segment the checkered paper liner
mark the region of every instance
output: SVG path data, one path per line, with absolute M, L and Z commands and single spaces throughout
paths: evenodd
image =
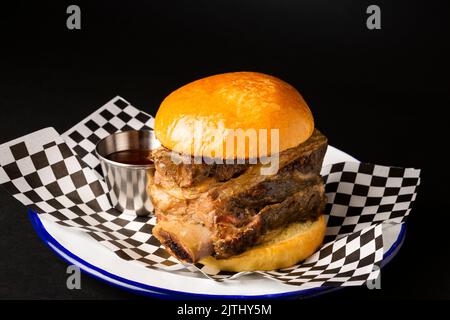
M 44 219 L 69 228 L 85 232 L 94 239 L 114 252 L 121 258 L 139 263 L 148 268 L 156 268 L 189 276 L 210 278 L 216 280 L 230 280 L 249 273 L 231 273 L 214 270 L 200 264 L 186 265 L 169 255 L 151 232 L 156 222 L 154 217 L 138 217 L 132 214 L 119 211 L 111 206 L 107 196 L 107 190 L 94 149 L 97 142 L 111 133 L 133 129 L 152 129 L 154 118 L 137 109 L 124 99 L 116 97 L 61 136 L 52 128 L 46 128 L 6 143 L 0 146 L 0 183 L 11 195 Z M 412 207 L 420 180 L 420 170 L 389 167 L 357 162 L 345 162 L 323 167 L 322 173 L 326 186 L 328 201 L 326 212 L 328 224 L 324 245 L 313 255 L 301 263 L 286 269 L 265 272 L 261 271 L 252 273 L 288 284 L 304 287 L 361 285 L 369 280 L 377 278 L 383 255 L 383 226 L 404 222 Z

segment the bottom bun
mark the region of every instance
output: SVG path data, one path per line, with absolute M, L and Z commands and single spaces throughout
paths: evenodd
M 230 271 L 234 272 L 264 270 L 271 270 L 285 268 L 295 265 L 298 262 L 305 259 L 314 253 L 322 243 L 324 238 L 326 227 L 325 217 L 322 214 L 316 221 L 312 221 L 301 223 L 293 223 L 286 227 L 270 232 L 262 238 L 260 244 L 238 255 L 223 259 L 217 259 L 211 256 L 201 259 L 200 263 L 210 267 L 224 271 Z

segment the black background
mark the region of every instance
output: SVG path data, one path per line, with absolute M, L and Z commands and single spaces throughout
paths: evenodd
M 119 94 L 141 109 L 153 114 L 164 97 L 179 86 L 198 78 L 217 73 L 243 70 L 264 72 L 280 77 L 298 88 L 313 111 L 317 125 L 328 137 L 331 144 L 363 161 L 423 169 L 421 190 L 409 221 L 406 241 L 400 253 L 382 272 L 381 289 L 349 288 L 317 299 L 328 300 L 410 298 L 450 298 L 450 259 L 448 233 L 448 185 L 442 183 L 450 178 L 446 153 L 448 123 L 445 110 L 450 106 L 449 55 L 449 11 L 445 1 L 285 1 L 147 1 L 120 2 L 102 1 L 15 2 L 14 6 L 2 6 L 0 24 L 1 45 L 0 50 L 0 143 L 48 126 L 63 132 L 113 97 Z M 41 242 L 29 223 L 25 208 L 1 190 L 0 199 L 0 298 L 69 299 L 119 299 L 140 298 L 83 275 L 82 290 L 67 290 L 66 285 L 66 265 Z M 382 29 L 371 31 L 366 28 L 366 9 L 369 4 L 379 4 L 382 14 Z M 82 30 L 66 29 L 66 9 L 69 4 L 79 4 L 82 12 Z

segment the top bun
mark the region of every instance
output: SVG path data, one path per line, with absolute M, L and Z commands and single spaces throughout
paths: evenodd
M 296 89 L 287 83 L 275 77 L 261 73 L 249 72 L 234 72 L 210 76 L 190 83 L 176 90 L 163 100 L 156 115 L 154 128 L 156 136 L 163 146 L 180 153 L 195 156 L 209 156 L 215 158 L 248 158 L 269 156 L 273 153 L 284 151 L 306 141 L 312 134 L 314 130 L 314 121 L 311 111 L 302 97 Z M 237 140 L 233 137 L 240 128 L 245 134 L 250 129 L 254 130 L 257 143 L 252 139 L 245 139 L 245 150 L 237 147 Z M 278 129 L 279 137 L 276 141 L 270 135 L 271 129 Z M 227 150 L 227 145 L 234 141 L 234 147 Z M 265 143 L 267 148 L 258 148 L 259 143 Z M 278 149 L 274 148 L 274 144 L 278 142 Z M 258 129 L 267 129 L 263 131 Z

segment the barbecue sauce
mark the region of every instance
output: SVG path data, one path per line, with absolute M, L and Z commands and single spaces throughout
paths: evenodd
M 115 152 L 107 156 L 109 160 L 120 163 L 134 165 L 148 165 L 153 163 L 150 158 L 151 150 L 125 150 L 121 151 Z

